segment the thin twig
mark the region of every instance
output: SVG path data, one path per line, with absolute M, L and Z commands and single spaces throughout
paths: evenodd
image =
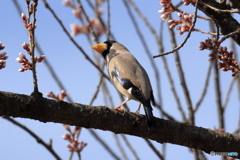
M 35 30 L 36 18 L 36 14 L 38 2 L 38 0 L 35 1 L 31 4 L 32 8 L 31 6 L 32 11 L 29 10 L 29 6 L 30 2 L 27 2 L 28 8 L 27 6 L 28 12 L 27 10 L 28 14 L 28 23 L 30 23 L 30 18 L 31 14 L 33 14 L 32 27 L 32 29 L 29 29 L 28 32 L 30 47 L 31 54 L 32 58 L 32 68 L 33 80 L 34 88 L 33 93 L 34 95 L 38 95 L 39 90 L 38 89 L 37 76 L 36 72 L 36 68 L 35 51 Z
M 224 125 L 224 110 L 222 106 L 221 96 L 220 81 L 219 71 L 217 61 L 215 61 L 214 64 L 215 65 L 214 68 L 214 81 L 215 87 L 216 101 L 218 113 L 219 127 L 219 128 L 223 129 L 225 128 Z
M 203 160 L 208 160 L 203 152 L 204 151 L 200 151 L 200 155 L 199 153 L 200 157 L 200 159 Z
M 227 104 L 229 100 L 230 95 L 235 81 L 239 78 L 239 74 L 238 74 L 233 78 L 232 79 L 228 88 L 228 90 L 226 94 L 226 97 L 222 107 L 223 107 L 224 111 L 226 108 Z
M 203 31 L 199 29 L 194 28 L 192 31 L 197 31 L 201 33 L 208 34 L 216 36 L 218 35 L 218 33 L 209 32 L 205 31 Z M 221 33 L 219 34 L 221 35 L 223 34 Z
M 141 18 L 145 23 L 146 25 L 150 26 L 146 19 L 140 12 L 134 3 L 130 0 L 123 0 L 123 2 L 127 10 L 128 14 L 131 19 L 132 22 L 134 26 L 138 36 L 147 55 L 149 59 L 155 74 L 157 85 L 158 96 L 161 100 L 161 96 L 160 90 L 161 86 L 160 85 L 160 77 L 157 65 L 156 64 L 154 60 L 152 59 L 149 47 L 146 45 L 148 44 L 144 36 L 141 32 L 138 24 L 136 20 L 136 18 L 134 18 L 133 14 L 130 9 L 128 4 L 127 1 L 130 3 Z M 148 28 L 154 31 L 151 31 L 155 33 L 154 29 L 150 27 Z M 154 35 L 158 36 L 156 34 Z
M 107 40 L 109 40 L 110 34 L 111 25 L 110 24 L 110 0 L 107 0 L 107 6 L 108 16 L 107 23 L 108 25 L 106 33 Z
M 87 2 L 91 9 L 92 8 L 94 11 L 95 9 L 95 17 L 99 19 L 102 26 L 103 26 L 105 32 L 107 29 L 106 24 L 104 22 L 101 17 L 98 13 L 97 11 L 98 11 L 97 5 L 94 6 L 96 6 L 95 8 L 90 0 L 85 1 Z M 113 34 L 113 32 L 112 34 L 110 30 L 109 30 L 111 38 L 114 40 L 116 39 Z M 96 1 L 95 1 L 96 3 L 98 2 Z
M 129 3 L 134 9 L 139 16 L 143 21 L 152 34 L 155 39 L 159 49 L 159 53 L 162 53 L 164 49 L 163 48 L 162 41 L 160 41 L 161 37 L 160 38 L 158 37 L 156 32 L 149 22 L 148 22 L 147 18 L 143 15 L 133 2 L 134 1 L 128 0 L 127 1 L 129 2 L 125 4 L 131 19 L 131 14 L 132 14 L 130 9 L 129 8 L 127 4 Z M 175 119 L 164 111 L 161 104 L 162 102 L 161 93 L 159 89 L 158 94 L 159 101 L 160 102 L 156 103 L 156 107 L 158 107 L 163 115 L 169 119 L 175 121 Z M 165 57 L 162 57 L 163 62 L 166 70 L 169 71 L 169 68 L 166 60 Z M 158 78 L 158 69 L 154 69 L 155 73 L 156 77 L 157 80 Z M 157 82 L 157 88 L 161 87 L 160 86 L 160 78 Z M 141 40 L 144 39 L 144 36 L 140 36 L 142 34 L 138 34 L 140 38 Z M 135 20 L 135 19 L 132 15 L 132 22 L 136 21 Z M 145 42 L 143 43 L 144 49 L 146 44 L 146 43 Z M 156 62 L 154 60 L 153 63 L 150 59 L 152 65 L 153 64 Z M 145 49 L 147 54 L 148 52 L 147 47 L 146 49 Z M 137 23 L 135 26 L 139 27 L 138 26 Z M 140 30 L 139 33 L 141 33 Z M 124 2 L 127 0 L 123 1 Z M 138 32 L 137 28 L 136 29 Z M 154 64 L 153 67 L 154 68 Z
M 91 101 L 90 101 L 89 105 L 92 105 L 95 99 L 96 99 L 99 92 L 100 88 L 101 85 L 103 80 L 103 76 L 101 76 L 98 84 L 96 88 L 96 90 L 92 97 Z
M 178 4 L 177 4 L 173 7 L 178 8 L 182 5 L 183 5 L 183 1 L 179 1 Z
M 105 81 L 102 82 L 103 96 L 104 94 L 103 98 L 106 105 L 106 106 L 110 106 L 112 108 L 116 107 L 115 106 L 113 101 L 112 94 L 111 94 Z M 117 94 L 118 93 L 120 98 L 122 98 L 122 96 L 117 90 Z M 124 106 L 127 105 L 126 102 Z M 126 110 L 129 111 L 129 109 Z
M 192 103 L 188 87 L 187 86 L 187 85 L 184 74 L 181 62 L 181 59 L 180 59 L 178 51 L 177 50 L 174 54 L 176 67 L 177 67 L 178 74 L 180 79 L 180 83 L 182 87 L 182 89 L 184 93 L 185 98 L 188 110 L 189 118 L 191 126 L 195 124 L 195 120 Z M 174 49 L 177 44 L 175 35 L 173 30 L 169 28 L 170 36 L 171 38 L 172 46 Z
M 140 160 L 140 158 L 138 156 L 136 152 L 129 142 L 124 134 L 121 134 L 121 136 L 125 142 L 127 146 L 133 154 L 136 160 Z
M 240 110 L 239 108 L 239 113 L 238 124 L 237 129 L 232 133 L 235 134 L 240 135 Z
M 89 24 L 88 25 L 90 28 L 90 30 L 93 35 L 95 40 L 99 39 L 98 38 L 98 37 L 95 32 L 91 24 L 90 25 L 90 20 L 86 12 L 85 11 L 84 7 L 82 5 L 81 0 L 77 0 L 78 4 L 84 15 L 86 19 Z
M 142 14 L 138 8 L 134 3 L 132 0 L 127 0 L 130 5 L 131 3 L 131 5 L 138 15 L 143 21 L 149 30 L 152 34 L 155 39 L 159 49 L 159 53 L 163 53 L 161 52 L 165 49 L 163 49 L 162 41 L 160 41 L 161 37 L 160 38 L 158 37 L 156 32 L 149 22 L 148 21 L 146 17 Z M 163 115 L 169 119 L 175 121 L 175 119 L 164 111 L 161 105 L 160 105 L 156 103 L 156 107 L 158 107 Z M 164 65 L 166 71 L 168 75 L 168 77 L 171 77 L 171 73 L 170 73 L 168 65 L 166 60 L 165 57 L 162 57 L 162 58 Z M 160 77 L 158 73 L 158 68 L 156 69 L 154 69 L 157 81 L 157 88 L 161 87 L 160 86 Z M 135 27 L 137 31 L 139 30 L 138 34 L 140 38 L 141 41 L 144 40 L 144 36 L 140 36 L 141 34 L 140 29 L 138 29 L 138 26 L 136 22 L 135 26 L 137 27 Z M 162 92 L 158 91 L 158 95 L 160 102 L 158 103 L 162 103 L 161 93 Z M 129 5 L 126 5 L 126 7 L 129 11 L 128 12 L 131 19 L 131 11 L 127 6 Z M 152 61 L 152 59 L 150 60 L 153 67 L 154 68 L 155 61 Z M 180 101 L 177 101 L 178 104 L 178 107 L 182 108 L 180 103 L 178 103 Z M 135 19 L 132 15 L 132 21 L 134 24 Z M 146 42 L 141 43 L 143 44 L 143 45 L 145 49 Z M 182 113 L 183 117 L 184 117 L 185 117 L 184 113 L 183 115 Z M 178 97 L 177 94 L 176 95 L 175 93 L 176 97 Z M 146 49 L 146 53 L 148 53 L 147 51 Z M 174 89 L 175 91 L 175 87 L 173 87 Z M 186 118 L 182 118 L 184 119 Z
M 194 109 L 194 113 L 195 112 L 199 109 L 199 107 L 201 104 L 203 100 L 206 95 L 207 90 L 209 83 L 210 75 L 213 64 L 214 63 L 209 63 L 209 65 L 206 78 L 205 81 L 205 85 L 204 85 L 202 93 L 199 100 L 198 101 Z
M 237 52 L 238 54 L 235 43 L 233 39 L 230 39 L 230 45 L 232 50 L 234 54 L 234 57 L 237 61 L 238 57 L 238 56 Z M 237 87 L 236 88 L 238 92 L 238 98 L 240 101 L 240 77 L 239 75 L 236 81 L 237 81 Z
M 91 59 L 82 48 L 82 47 L 77 44 L 77 43 L 71 36 L 68 32 L 67 30 L 60 19 L 58 17 L 56 14 L 47 2 L 46 0 L 42 0 L 45 6 L 52 14 L 62 28 L 63 30 L 71 41 L 81 52 L 85 57 L 99 72 L 109 81 L 109 79 L 107 75 L 103 72 L 99 66 L 94 63 Z
M 228 38 L 240 33 L 240 29 L 236 29 L 238 30 L 232 32 L 228 34 L 222 38 L 221 39 L 222 42 Z
M 75 152 L 70 152 L 69 160 L 72 160 L 73 154 Z
M 126 154 L 126 153 L 123 148 L 120 142 L 118 135 L 113 133 L 113 135 L 116 141 L 116 144 L 119 149 L 121 153 L 123 158 L 126 160 L 128 160 L 129 159 Z
M 223 129 L 225 128 L 224 121 L 224 110 L 222 106 L 221 88 L 220 85 L 220 78 L 218 66 L 218 62 L 216 61 L 212 62 L 214 63 L 214 82 L 216 98 L 216 102 L 218 114 L 219 126 L 219 128 Z M 215 29 L 213 23 L 210 22 L 210 27 L 211 31 L 215 32 Z M 214 51 L 213 50 L 214 54 L 218 54 L 216 53 L 218 52 Z
M 227 13 L 225 12 L 232 13 L 240 13 L 240 10 L 225 10 L 216 8 L 208 4 L 202 2 L 198 2 L 201 4 L 208 7 L 209 8 L 210 8 L 217 12 L 224 12 Z
M 187 41 L 191 34 L 193 28 L 194 28 L 197 18 L 197 14 L 198 8 L 197 9 L 198 1 L 199 0 L 197 0 L 195 4 L 195 8 L 194 19 L 193 24 L 190 28 L 188 33 L 186 37 L 182 43 L 171 51 L 167 52 L 157 55 L 153 56 L 153 58 L 156 58 L 162 56 L 167 55 L 176 51 L 183 47 L 184 45 Z
M 218 40 L 220 36 L 220 35 L 219 27 L 216 23 L 217 35 L 216 39 Z
M 170 115 L 166 112 L 163 110 L 161 106 L 157 106 L 160 104 L 156 103 L 156 107 L 158 107 L 162 113 L 163 115 L 164 116 L 168 119 L 172 121 L 176 121 L 177 123 L 177 121 L 174 117 Z
M 200 18 L 206 20 L 211 20 L 212 22 L 212 19 L 211 18 L 198 15 L 197 15 L 190 13 L 184 11 L 175 7 L 174 6 L 175 11 L 182 13 L 185 13 L 189 15 L 196 16 L 198 18 Z
M 7 116 L 1 116 L 5 119 L 11 122 L 25 131 L 29 134 L 34 138 L 35 138 L 35 140 L 46 148 L 57 160 L 61 160 L 61 159 L 58 154 L 54 151 L 52 147 L 52 143 L 47 143 L 49 144 L 46 143 L 39 137 L 33 132 L 25 126 L 14 120 L 14 119 Z M 51 140 L 49 141 L 51 142 Z
M 99 142 L 100 142 L 105 149 L 117 160 L 121 160 L 120 159 L 113 151 L 109 146 L 108 148 L 108 146 L 96 133 L 93 129 L 88 129 L 88 130 L 98 141 Z
M 171 72 L 170 71 L 169 66 L 167 60 L 163 55 L 161 58 L 163 62 L 164 67 L 168 78 L 168 80 L 170 84 L 171 90 L 175 99 L 176 102 L 178 106 L 177 106 L 179 111 L 180 111 L 182 118 L 182 119 L 185 123 L 186 120 L 186 117 L 181 104 L 180 99 L 177 93 L 176 88 L 174 84 L 174 83 Z M 159 53 L 165 52 L 164 51 L 163 45 L 161 40 L 159 45 L 158 45 L 160 49 L 160 52 Z M 162 35 L 161 33 L 163 33 L 163 30 L 162 28 L 160 31 L 160 35 L 159 39 L 163 39 L 163 34 Z M 163 22 L 162 20 L 161 22 Z
M 170 83 L 170 87 L 174 97 L 177 104 L 178 109 L 182 117 L 182 119 L 185 123 L 186 119 L 186 117 L 184 112 L 183 109 L 182 105 L 181 104 L 180 99 L 177 93 L 176 88 L 174 84 L 174 82 L 171 74 L 169 69 L 167 68 L 168 64 L 167 66 L 167 61 L 165 57 L 163 60 L 164 64 L 164 68 L 165 68 L 169 83 Z
M 67 92 L 67 91 L 63 84 L 60 80 L 60 79 L 55 72 L 53 68 L 48 60 L 49 59 L 44 59 L 43 63 L 45 64 L 48 69 L 48 70 L 55 81 L 61 90 L 63 90 Z M 41 48 L 39 43 L 38 43 L 36 35 L 35 36 L 35 40 L 36 48 L 37 52 L 41 55 L 47 55 L 43 52 L 42 48 Z M 14 5 L 16 8 L 18 12 L 18 15 L 21 14 L 22 9 L 21 8 L 17 0 L 13 0 Z M 66 97 L 69 102 L 72 102 L 72 100 L 69 94 L 68 93 L 67 97 Z
M 164 160 L 164 157 L 162 155 L 155 147 L 151 142 L 149 139 L 144 138 L 145 142 L 146 141 L 149 146 L 159 158 L 159 159 Z
M 231 134 L 239 135 L 240 131 L 240 126 Z

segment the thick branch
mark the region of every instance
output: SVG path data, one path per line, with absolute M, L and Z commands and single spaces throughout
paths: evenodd
M 240 24 L 234 19 L 230 13 L 224 12 L 219 12 L 210 8 L 203 4 L 204 3 L 218 9 L 224 9 L 222 10 L 229 9 L 225 4 L 221 4 L 217 2 L 214 0 L 203 0 L 200 2 L 204 2 L 198 4 L 198 8 L 208 16 L 215 22 L 217 26 L 221 28 L 221 33 L 223 33 L 225 35 L 237 30 L 238 29 L 240 28 Z M 240 34 L 235 34 L 237 35 L 232 36 L 233 40 L 239 45 L 240 45 Z
M 51 100 L 44 98 L 40 98 L 36 99 L 31 96 L 24 95 L 7 92 L 0 92 L 0 116 L 5 115 L 15 117 L 28 118 L 38 120 L 42 122 L 51 122 L 68 124 L 88 128 L 93 128 L 111 131 L 117 134 L 127 134 L 150 139 L 162 143 L 171 143 L 201 150 L 210 153 L 211 151 L 220 152 L 237 152 L 240 148 L 240 136 L 236 136 L 228 133 L 217 132 L 212 130 L 171 121 L 157 118 L 155 118 L 156 126 L 149 131 L 146 124 L 145 116 L 129 112 L 124 112 L 115 110 L 102 106 L 95 107 L 76 103 L 69 103 L 62 101 Z M 240 158 L 239 154 L 237 158 Z

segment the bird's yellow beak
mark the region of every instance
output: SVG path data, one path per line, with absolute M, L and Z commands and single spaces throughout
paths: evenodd
M 107 51 L 107 44 L 105 43 L 101 43 L 97 44 L 93 46 L 92 45 L 92 49 L 93 49 L 99 53 L 102 54 L 106 49 Z

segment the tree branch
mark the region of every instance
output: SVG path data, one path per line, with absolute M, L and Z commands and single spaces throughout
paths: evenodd
M 234 19 L 230 13 L 226 12 L 219 12 L 208 7 L 205 5 L 211 6 L 219 10 L 223 10 L 230 9 L 225 4 L 221 4 L 217 2 L 214 0 L 202 0 L 203 3 L 198 4 L 198 8 L 213 20 L 217 26 L 221 28 L 221 33 L 225 35 L 226 35 L 237 30 L 239 27 L 240 29 L 240 24 Z M 233 40 L 239 45 L 240 45 L 240 34 L 235 34 L 237 35 L 232 36 Z M 202 4 L 205 3 L 206 5 Z
M 76 103 L 70 103 L 42 98 L 35 98 L 31 96 L 0 91 L 0 116 L 4 115 L 8 116 L 26 118 L 38 120 L 42 122 L 50 122 L 61 123 L 88 128 L 93 128 L 110 131 L 119 134 L 127 134 L 144 138 L 156 141 L 160 143 L 170 143 L 185 146 L 191 148 L 198 149 L 208 153 L 212 151 L 219 152 L 235 152 L 239 151 L 240 145 L 240 136 L 233 135 L 229 133 L 224 133 L 211 130 L 186 124 L 171 121 L 157 118 L 155 118 L 155 126 L 150 130 L 147 129 L 147 125 L 145 120 L 145 116 L 129 112 L 123 112 L 115 110 L 102 106 L 95 107 Z M 237 158 L 240 158 L 239 154 Z

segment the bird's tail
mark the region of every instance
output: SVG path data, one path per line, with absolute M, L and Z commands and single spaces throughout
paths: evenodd
M 146 115 L 147 123 L 149 127 L 150 128 L 151 128 L 154 122 L 154 117 L 152 112 L 152 108 L 150 104 L 148 106 L 144 106 L 145 113 Z

